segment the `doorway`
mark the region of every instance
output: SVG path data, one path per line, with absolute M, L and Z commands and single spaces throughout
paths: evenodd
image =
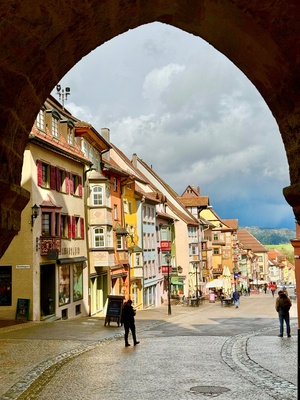
M 41 319 L 45 319 L 50 316 L 55 314 L 55 264 L 45 264 L 40 266 L 40 301 L 41 315 Z

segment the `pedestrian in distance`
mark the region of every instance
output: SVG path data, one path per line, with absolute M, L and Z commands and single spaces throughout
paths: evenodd
M 276 289 L 277 288 L 275 283 L 271 283 L 269 286 L 269 288 L 271 291 L 273 297 L 274 297 Z
M 287 337 L 291 337 L 290 326 L 290 320 L 289 311 L 292 304 L 290 300 L 284 291 L 280 290 L 278 293 L 278 298 L 277 296 L 275 307 L 279 317 L 280 331 L 278 337 L 283 337 L 284 331 L 284 321 L 286 325 L 287 334 Z
M 239 308 L 238 307 L 240 303 L 240 293 L 236 290 L 235 290 L 232 295 L 233 300 L 234 302 L 235 308 Z
M 129 332 L 130 330 L 132 335 L 134 346 L 135 346 L 140 343 L 136 338 L 135 318 L 136 312 L 134 308 L 132 306 L 132 300 L 128 300 L 123 306 L 121 318 L 121 323 L 124 324 L 125 336 L 124 334 L 125 342 L 125 347 L 131 346 L 130 345 L 128 341 Z

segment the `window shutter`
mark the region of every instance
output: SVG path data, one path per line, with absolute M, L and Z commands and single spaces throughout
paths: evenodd
M 80 225 L 81 233 L 81 237 L 83 240 L 85 236 L 84 233 L 84 218 L 80 218 Z
M 69 216 L 67 217 L 68 223 L 68 238 L 71 238 L 72 236 L 72 224 L 71 217 Z
M 74 194 L 74 183 L 72 178 L 72 174 L 70 172 L 69 177 L 70 177 L 69 180 L 69 192 L 70 194 Z
M 56 167 L 52 165 L 50 167 L 50 187 L 52 190 L 56 190 Z
M 72 238 L 75 239 L 76 237 L 76 225 L 75 216 L 73 216 L 71 217 L 72 223 Z
M 78 178 L 78 193 L 81 198 L 82 196 L 82 178 L 80 175 Z
M 68 172 L 66 172 L 65 183 L 66 189 L 66 193 L 69 194 L 70 192 L 70 184 L 69 186 L 70 178 L 70 173 Z
M 59 191 L 61 190 L 61 180 L 60 169 L 58 168 L 56 168 L 56 183 L 57 185 L 56 190 Z
M 39 160 L 37 160 L 37 180 L 38 186 L 42 186 L 43 181 L 42 178 L 42 162 Z

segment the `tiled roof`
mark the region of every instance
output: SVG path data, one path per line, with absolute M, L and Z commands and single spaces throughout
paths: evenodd
M 196 197 L 196 196 L 194 197 L 178 197 L 178 200 L 180 200 L 182 204 L 183 204 L 187 207 L 207 206 L 209 205 L 209 197 L 207 196 L 200 196 Z
M 240 229 L 238 230 L 237 231 L 237 236 L 240 243 L 244 245 L 245 248 L 250 249 L 255 253 L 263 253 L 261 252 L 267 253 L 268 251 L 253 235 L 246 230 L 244 229 Z
M 223 219 L 222 221 L 227 225 L 236 230 L 238 229 L 238 219 Z

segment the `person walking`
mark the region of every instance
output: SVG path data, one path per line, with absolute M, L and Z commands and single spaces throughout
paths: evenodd
M 280 332 L 278 336 L 279 337 L 283 337 L 284 329 L 284 322 L 286 323 L 287 337 L 291 337 L 290 326 L 290 320 L 289 311 L 292 304 L 286 293 L 281 290 L 278 293 L 278 298 L 277 296 L 275 307 L 277 312 L 278 312 L 280 327 Z
M 235 308 L 238 308 L 240 302 L 239 298 L 240 300 L 240 294 L 236 289 L 233 293 L 232 297 L 235 305 Z
M 132 300 L 128 300 L 124 305 L 122 310 L 121 321 L 124 325 L 125 335 L 124 334 L 125 342 L 125 347 L 131 346 L 130 345 L 128 341 L 129 331 L 130 330 L 132 335 L 133 341 L 135 346 L 140 343 L 136 338 L 135 317 L 136 312 L 134 308 L 132 306 Z

